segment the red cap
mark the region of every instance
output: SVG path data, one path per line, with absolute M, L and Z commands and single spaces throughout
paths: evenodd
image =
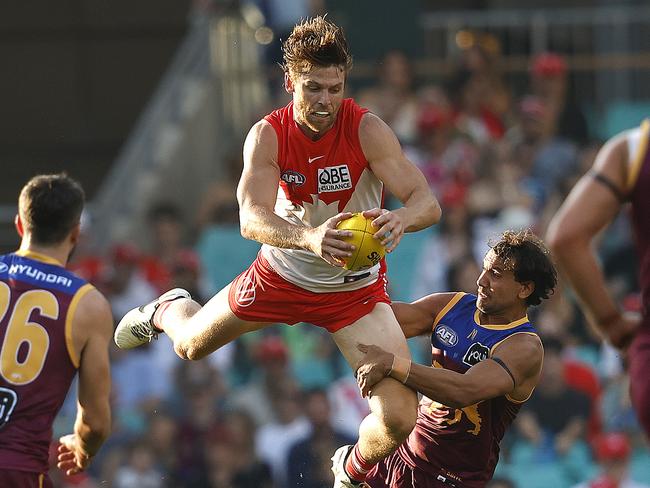
M 198 273 L 200 269 L 200 260 L 198 254 L 190 249 L 181 249 L 176 253 L 175 260 L 175 266 L 179 268 L 186 269 L 196 273 Z
M 531 69 L 532 74 L 537 77 L 550 77 L 563 76 L 567 71 L 567 64 L 564 58 L 560 55 L 548 52 L 539 54 L 533 58 Z
M 133 245 L 129 243 L 121 243 L 115 245 L 112 249 L 110 253 L 113 261 L 117 264 L 134 264 L 139 260 L 140 256 L 139 250 Z
M 442 109 L 433 105 L 430 105 L 423 108 L 418 115 L 417 124 L 418 129 L 421 134 L 427 134 L 441 128 L 450 122 L 450 116 Z
M 626 436 L 621 433 L 607 433 L 600 436 L 595 440 L 594 447 L 596 457 L 599 461 L 620 460 L 625 460 L 629 457 L 631 450 L 630 444 Z
M 260 341 L 255 349 L 255 358 L 261 362 L 267 362 L 275 360 L 286 361 L 288 358 L 288 350 L 284 342 L 279 337 L 273 336 L 268 336 Z

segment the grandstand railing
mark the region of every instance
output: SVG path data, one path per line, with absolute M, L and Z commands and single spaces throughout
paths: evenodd
M 170 127 L 183 116 L 183 91 L 188 89 L 186 85 L 189 78 L 202 79 L 206 78 L 209 72 L 209 61 L 208 40 L 209 24 L 206 19 L 197 19 L 175 54 L 171 64 L 167 70 L 122 148 L 107 177 L 90 206 L 93 224 L 92 238 L 100 247 L 112 240 L 123 238 L 131 220 L 141 211 L 141 206 L 148 201 L 156 185 L 157 166 L 163 164 L 164 159 L 159 157 L 165 137 L 165 127 Z
M 514 77 L 526 75 L 531 54 L 546 51 L 555 51 L 565 55 L 573 75 L 574 90 L 595 107 L 601 108 L 615 100 L 650 99 L 650 55 L 648 40 L 650 20 L 650 6 L 631 5 L 581 8 L 462 11 L 429 13 L 421 17 L 421 27 L 424 32 L 424 59 L 418 66 L 418 73 L 435 78 L 449 73 L 451 60 L 459 53 L 459 48 L 456 37 L 458 32 L 465 29 L 494 35 L 501 45 L 503 71 Z
M 252 28 L 243 20 L 239 11 L 229 10 L 216 15 L 206 13 L 198 15 L 175 55 L 171 64 L 123 147 L 91 207 L 93 241 L 100 250 L 110 242 L 122 240 L 142 241 L 147 209 L 155 202 L 165 200 L 174 203 L 190 217 L 210 184 L 222 177 L 226 169 L 222 161 L 233 145 L 241 146 L 240 140 L 232 138 L 250 125 L 250 113 L 261 106 L 267 95 L 261 87 L 260 62 Z

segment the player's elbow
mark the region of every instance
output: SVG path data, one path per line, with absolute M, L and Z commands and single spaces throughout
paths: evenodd
M 253 239 L 253 228 L 250 217 L 248 213 L 242 210 L 240 213 L 239 221 L 240 227 L 240 232 L 241 236 L 247 239 Z
M 565 244 L 566 236 L 560 230 L 560 224 L 554 219 L 549 226 L 548 230 L 546 234 L 546 240 L 547 244 L 553 253 L 559 252 Z
M 550 225 L 546 237 L 546 241 L 551 251 L 557 258 L 562 259 L 567 256 L 573 255 L 571 254 L 575 252 L 575 246 L 580 244 L 581 239 L 579 235 L 570 229 L 559 220 L 553 220 Z
M 431 225 L 433 225 L 438 224 L 440 220 L 442 215 L 442 211 L 440 206 L 437 200 L 434 199 L 432 203 L 431 204 L 429 213 L 431 220 Z

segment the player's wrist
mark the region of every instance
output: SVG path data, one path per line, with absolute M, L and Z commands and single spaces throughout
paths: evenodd
M 405 384 L 407 381 L 410 374 L 411 364 L 411 360 L 394 355 L 391 367 L 388 372 L 387 376 L 389 376 Z

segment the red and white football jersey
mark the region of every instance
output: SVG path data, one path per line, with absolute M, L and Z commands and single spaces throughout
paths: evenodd
M 281 173 L 275 210 L 278 215 L 293 224 L 316 227 L 331 217 L 343 211 L 358 212 L 382 206 L 383 184 L 372 172 L 362 150 L 359 139 L 359 127 L 362 116 L 368 111 L 361 108 L 351 99 L 345 99 L 340 107 L 335 124 L 320 140 L 313 141 L 302 132 L 293 117 L 293 102 L 264 117 L 275 129 L 278 140 L 278 163 Z M 359 289 L 372 283 L 377 279 L 380 264 L 368 270 L 354 272 L 332 266 L 311 251 L 279 248 L 263 244 L 261 252 L 276 272 L 288 281 L 313 292 L 328 292 Z

